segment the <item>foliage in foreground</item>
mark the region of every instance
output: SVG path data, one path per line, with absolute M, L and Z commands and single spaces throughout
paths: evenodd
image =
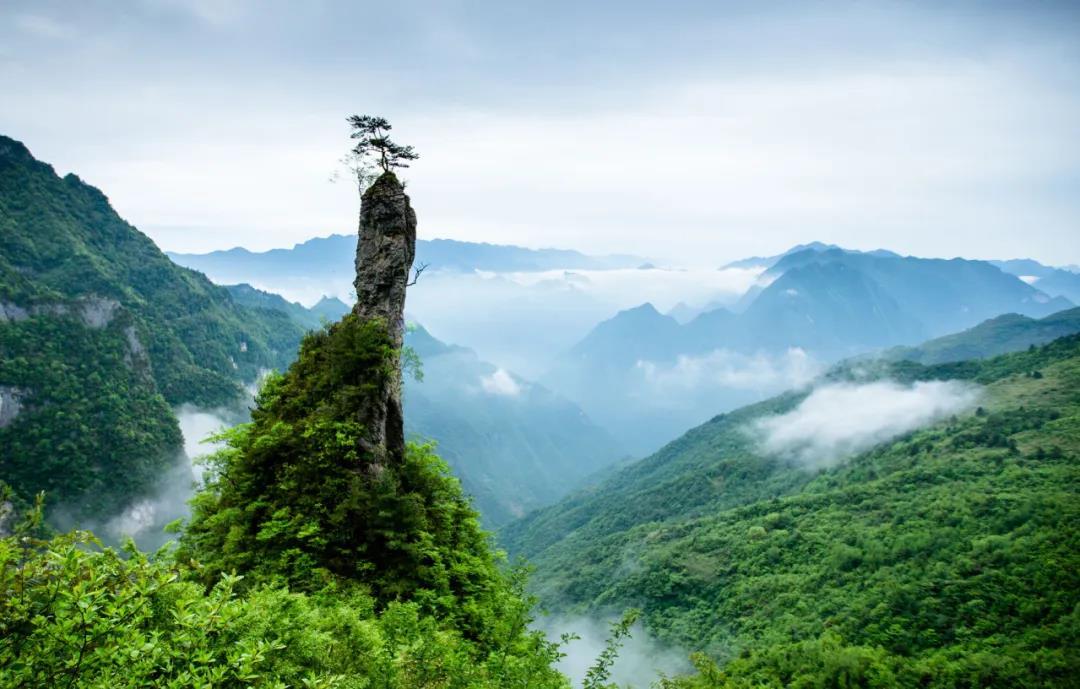
M 232 687 L 374 689 L 521 687 L 552 689 L 569 686 L 551 667 L 559 650 L 540 636 L 509 628 L 500 647 L 486 651 L 426 612 L 418 602 L 394 602 L 382 607 L 359 586 L 331 586 L 317 592 L 300 593 L 273 586 L 259 586 L 239 594 L 241 577 L 225 575 L 209 590 L 189 579 L 187 570 L 166 556 L 152 558 L 131 549 L 126 554 L 103 548 L 89 534 L 76 532 L 46 542 L 14 537 L 0 539 L 0 687 L 72 687 L 110 689 L 148 687 L 228 689 Z

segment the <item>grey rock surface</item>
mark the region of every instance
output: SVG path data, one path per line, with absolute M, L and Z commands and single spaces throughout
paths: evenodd
M 405 296 L 415 252 L 417 220 L 403 186 L 393 173 L 384 173 L 366 190 L 362 198 L 358 242 L 355 261 L 356 273 L 355 287 L 358 299 L 353 311 L 363 319 L 377 319 L 386 325 L 394 348 L 399 350 L 403 344 Z M 392 366 L 394 372 L 389 383 L 372 404 L 361 412 L 360 422 L 369 430 L 371 447 L 367 449 L 378 454 L 385 452 L 390 460 L 400 460 L 404 454 L 404 437 L 400 367 Z
M 26 395 L 26 391 L 19 388 L 0 385 L 0 429 L 9 426 L 16 418 L 22 410 L 23 406 L 22 401 Z

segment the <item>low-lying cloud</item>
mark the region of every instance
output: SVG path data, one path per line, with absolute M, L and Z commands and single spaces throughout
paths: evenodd
M 626 639 L 611 670 L 610 681 L 619 687 L 642 689 L 649 687 L 662 676 L 669 676 L 690 672 L 692 668 L 688 660 L 688 652 L 662 644 L 651 637 L 639 622 L 632 627 L 630 637 Z M 557 665 L 558 669 L 570 678 L 574 687 L 581 686 L 588 669 L 593 666 L 604 648 L 611 632 L 608 624 L 600 620 L 586 617 L 554 617 L 543 619 L 540 627 L 551 640 L 557 641 L 564 632 L 579 636 L 561 648 L 565 656 Z
M 761 448 L 765 453 L 794 460 L 808 468 L 820 468 L 834 466 L 850 456 L 900 435 L 970 408 L 978 398 L 978 388 L 960 381 L 927 381 L 905 386 L 892 380 L 858 384 L 846 383 L 825 385 L 816 389 L 791 412 L 763 419 L 755 424 L 754 429 L 760 436 Z
M 196 458 L 215 452 L 221 443 L 207 443 L 207 437 L 240 421 L 235 412 L 224 410 L 203 410 L 190 405 L 183 405 L 175 410 L 184 441 L 184 450 L 169 469 L 160 476 L 151 494 L 132 503 L 119 514 L 106 521 L 101 530 L 106 539 L 118 541 L 131 536 L 142 549 L 154 549 L 169 540 L 163 529 L 168 523 L 189 516 L 189 502 L 202 479 L 203 467 Z
M 218 442 L 207 442 L 208 437 L 235 424 L 228 421 L 220 410 L 210 411 L 200 409 L 190 405 L 184 405 L 175 411 L 184 441 L 184 450 L 192 473 L 197 480 L 201 480 L 203 473 L 203 465 L 195 461 L 199 457 L 210 454 L 220 449 L 222 444 Z
M 767 393 L 804 385 L 821 373 L 822 365 L 800 348 L 794 347 L 781 354 L 775 355 L 762 352 L 746 354 L 723 349 L 718 349 L 700 356 L 680 355 L 674 363 L 660 363 L 649 361 L 638 361 L 635 367 L 655 394 L 682 394 L 696 389 L 717 388 L 757 391 Z
M 517 397 L 521 392 L 521 386 L 510 373 L 500 367 L 489 376 L 482 377 L 480 382 L 483 390 L 489 394 L 510 397 Z

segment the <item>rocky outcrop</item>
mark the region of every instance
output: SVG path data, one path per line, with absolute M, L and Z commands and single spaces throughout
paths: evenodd
M 23 400 L 26 396 L 27 392 L 19 388 L 0 385 L 0 428 L 4 428 L 10 425 L 23 409 Z
M 15 511 L 14 505 L 11 501 L 0 500 L 0 538 L 5 538 L 12 535 L 14 523 Z
M 415 253 L 416 217 L 401 183 L 393 173 L 385 173 L 363 194 L 356 257 L 356 276 L 355 287 L 358 300 L 353 312 L 363 319 L 376 319 L 385 324 L 393 348 L 399 351 L 403 343 L 405 294 Z M 368 431 L 373 451 L 386 453 L 391 460 L 403 458 L 404 446 L 400 367 L 394 362 L 391 379 L 375 400 L 361 411 L 361 422 Z
M 10 303 L 0 302 L 0 323 L 9 322 L 16 322 L 24 320 L 28 318 L 29 314 L 26 309 L 15 304 Z
M 34 304 L 26 307 L 11 303 L 0 303 L 0 322 L 20 322 L 32 317 L 50 316 L 57 317 L 77 316 L 88 328 L 101 329 L 109 325 L 120 310 L 120 304 L 116 300 L 89 295 L 71 302 L 55 302 Z

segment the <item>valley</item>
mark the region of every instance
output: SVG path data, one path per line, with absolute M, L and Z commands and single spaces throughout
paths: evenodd
M 0 445 L 0 689 L 976 689 L 1080 687 L 1080 208 L 1076 197 L 1080 12 L 1064 3 L 563 4 L 147 1 L 113 4 L 10 0 L 0 9 Z

